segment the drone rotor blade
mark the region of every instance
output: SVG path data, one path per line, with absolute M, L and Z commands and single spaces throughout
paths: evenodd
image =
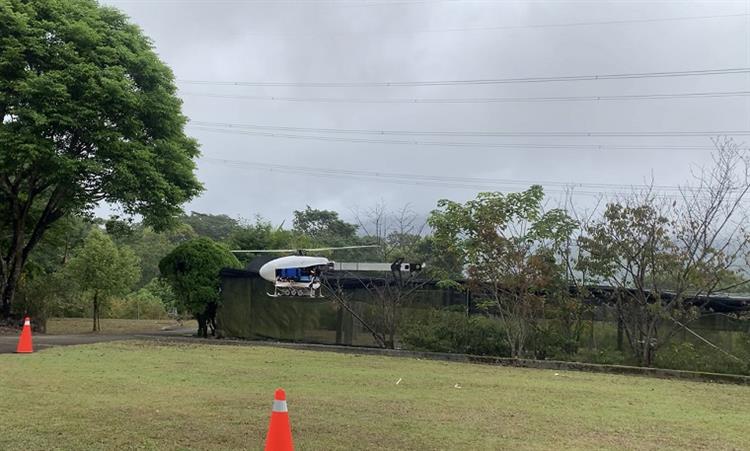
M 378 248 L 382 247 L 378 245 L 359 245 L 357 246 L 348 246 L 334 247 L 312 248 L 301 249 L 307 252 L 314 252 L 334 250 L 342 250 L 357 249 Z
M 379 248 L 382 246 L 376 245 L 359 245 L 357 246 L 327 247 L 317 248 L 291 249 L 265 249 L 243 250 L 233 250 L 230 252 L 237 253 L 296 253 L 300 251 L 309 252 L 315 252 L 335 250 L 360 249 L 371 248 Z
M 297 252 L 297 250 L 291 249 L 258 249 L 254 250 L 231 250 L 231 252 L 236 253 L 292 253 Z

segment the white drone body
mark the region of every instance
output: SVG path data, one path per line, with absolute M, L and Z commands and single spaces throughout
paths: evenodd
M 393 264 L 385 263 L 336 263 L 324 257 L 302 255 L 302 252 L 308 252 L 371 248 L 379 248 L 375 244 L 365 246 L 352 246 L 295 250 L 288 249 L 270 250 L 234 250 L 233 253 L 287 253 L 296 252 L 300 255 L 291 255 L 272 259 L 260 267 L 259 274 L 262 278 L 274 284 L 274 292 L 267 294 L 271 297 L 301 297 L 318 298 L 323 297 L 321 293 L 321 274 L 327 270 L 350 271 L 381 271 L 412 272 L 421 270 L 423 264 L 417 264 L 403 263 L 402 258 Z
M 324 270 L 331 268 L 334 263 L 323 257 L 303 256 L 286 256 L 269 261 L 260 268 L 259 273 L 262 278 L 275 284 L 275 293 L 268 295 L 273 297 L 284 296 L 299 296 L 320 297 L 320 273 Z

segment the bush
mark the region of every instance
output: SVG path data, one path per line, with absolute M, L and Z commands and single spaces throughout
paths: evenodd
M 167 318 L 167 313 L 161 300 L 145 289 L 140 290 L 131 294 L 124 298 L 117 298 L 112 300 L 107 316 L 111 318 L 130 319 L 150 319 L 155 320 Z
M 551 327 L 541 328 L 535 331 L 529 341 L 529 347 L 533 352 L 534 358 L 539 359 L 569 360 L 578 350 L 579 345 L 578 341 L 565 335 L 555 328 Z
M 655 366 L 661 368 L 706 372 L 737 374 L 750 375 L 750 362 L 746 358 L 742 361 L 738 361 L 718 351 L 711 349 L 705 345 L 700 345 L 689 342 L 682 342 L 678 343 L 672 343 L 659 350 L 656 355 Z M 741 355 L 737 358 L 747 357 Z M 750 341 L 750 338 L 745 339 Z
M 489 318 L 481 316 L 471 316 L 467 317 L 465 313 L 460 313 L 441 310 L 432 310 L 424 317 L 418 320 L 408 322 L 403 329 L 401 340 L 409 349 L 436 352 L 447 352 L 477 355 L 506 356 L 510 354 L 504 336 L 504 332 L 497 322 Z

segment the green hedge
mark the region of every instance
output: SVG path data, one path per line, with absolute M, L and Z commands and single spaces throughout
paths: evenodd
M 425 351 L 463 353 L 476 355 L 509 356 L 509 350 L 504 337 L 504 332 L 498 323 L 492 319 L 480 316 L 468 316 L 464 313 L 440 310 L 432 310 L 422 317 L 409 320 L 402 329 L 401 340 L 408 349 Z

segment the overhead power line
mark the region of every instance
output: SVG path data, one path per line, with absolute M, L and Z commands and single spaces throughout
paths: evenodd
M 681 198 L 680 187 L 673 185 L 659 185 L 595 183 L 577 182 L 534 181 L 528 180 L 446 176 L 357 170 L 262 163 L 242 160 L 201 157 L 204 161 L 231 167 L 290 174 L 328 178 L 338 178 L 407 185 L 428 186 L 477 190 L 516 191 L 522 186 L 527 187 L 535 184 L 545 186 L 545 191 L 549 193 L 568 193 L 574 195 L 585 195 L 590 196 L 628 194 L 634 190 L 650 190 L 657 191 L 655 197 L 674 199 Z M 689 192 L 697 189 L 686 187 Z M 579 190 L 585 187 L 589 190 Z
M 232 160 L 202 157 L 204 161 L 237 168 L 245 168 L 263 171 L 310 176 L 316 177 L 364 180 L 385 183 L 405 185 L 427 186 L 476 190 L 502 190 L 503 184 L 492 181 L 482 181 L 466 182 L 442 180 L 438 177 L 427 177 L 414 174 L 398 174 L 369 171 L 356 171 L 326 168 L 268 164 L 237 160 Z M 598 195 L 599 191 L 576 191 L 581 195 Z M 565 190 L 553 189 L 546 192 L 566 192 Z M 518 186 L 511 187 L 506 190 L 518 190 Z
M 647 185 L 639 184 L 634 185 L 630 184 L 599 183 L 587 182 L 570 182 L 515 179 L 507 179 L 472 177 L 465 177 L 386 172 L 328 168 L 311 168 L 307 166 L 300 166 L 262 163 L 243 160 L 217 158 L 213 157 L 202 157 L 203 160 L 229 164 L 245 165 L 262 168 L 313 171 L 329 174 L 340 174 L 387 178 L 399 178 L 428 181 L 466 183 L 480 183 L 488 185 L 495 184 L 508 184 L 529 186 L 535 184 L 560 187 L 583 187 L 601 189 L 611 188 L 622 189 L 629 189 L 634 187 L 647 188 Z M 653 185 L 654 189 L 677 191 L 681 188 L 675 185 Z
M 353 98 L 318 97 L 270 96 L 238 95 L 189 92 L 182 92 L 179 94 L 189 96 L 238 100 L 299 102 L 320 103 L 358 103 L 389 104 L 457 104 L 480 103 L 540 103 L 573 102 L 612 101 L 687 99 L 738 97 L 750 96 L 750 91 L 725 91 L 723 92 L 702 92 L 663 94 L 604 95 L 598 96 L 562 96 L 540 97 L 481 97 L 459 98 Z
M 178 80 L 179 83 L 201 85 L 256 86 L 328 88 L 333 87 L 349 88 L 368 87 L 428 86 L 461 85 L 482 85 L 528 83 L 570 82 L 585 81 L 664 78 L 698 76 L 705 76 L 743 74 L 750 73 L 750 68 L 745 67 L 738 68 L 710 69 L 683 71 L 599 74 L 542 77 L 528 77 L 481 79 L 432 80 L 422 81 L 394 81 L 372 82 L 274 82 L 252 81 L 225 81 L 203 80 Z
M 604 137 L 683 137 L 706 136 L 743 136 L 750 135 L 750 130 L 723 130 L 701 131 L 498 131 L 416 130 L 356 129 L 322 128 L 286 126 L 199 121 L 190 121 L 191 125 L 207 127 L 218 127 L 227 129 L 293 132 L 336 134 L 373 135 L 384 136 L 448 136 L 471 137 Z
M 740 18 L 749 17 L 750 13 L 738 13 L 734 14 L 650 18 L 643 18 L 612 20 L 571 22 L 563 23 L 547 23 L 512 25 L 494 25 L 467 27 L 450 27 L 429 29 L 381 30 L 356 29 L 335 31 L 293 31 L 289 32 L 263 31 L 246 31 L 242 34 L 260 36 L 267 38 L 307 38 L 337 36 L 406 35 L 445 33 L 461 33 L 544 29 L 563 29 L 568 28 L 641 24 L 678 22 L 702 20 L 710 20 Z
M 188 125 L 192 130 L 205 131 L 213 133 L 246 135 L 253 136 L 299 140 L 313 140 L 331 142 L 364 143 L 374 144 L 430 146 L 454 148 L 489 148 L 512 149 L 561 149 L 594 151 L 615 150 L 695 150 L 708 151 L 715 150 L 716 147 L 679 145 L 663 145 L 653 146 L 643 145 L 639 146 L 583 144 L 560 144 L 514 143 L 468 142 L 391 139 L 357 138 L 353 137 L 307 135 L 222 128 L 216 128 Z

